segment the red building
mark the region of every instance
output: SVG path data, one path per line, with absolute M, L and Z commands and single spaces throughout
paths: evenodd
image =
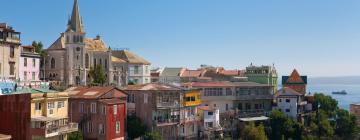
M 290 76 L 283 76 L 282 79 L 282 83 L 283 87 L 287 87 L 292 89 L 304 95 L 305 94 L 306 94 L 307 77 L 308 76 L 300 76 L 300 75 L 296 69 L 294 69 Z
M 0 96 L 0 132 L 1 134 L 10 135 L 12 138 L 12 140 L 29 140 L 31 139 L 30 130 L 30 123 L 31 117 L 30 110 L 31 98 L 31 94 L 16 94 L 12 95 L 4 95 Z
M 126 108 L 127 94 L 124 92 L 114 87 L 78 87 L 76 88 L 72 88 L 67 90 L 70 96 L 69 103 L 70 104 L 69 113 L 70 121 L 79 123 L 79 128 L 83 135 L 84 139 L 103 140 L 125 140 L 126 116 Z

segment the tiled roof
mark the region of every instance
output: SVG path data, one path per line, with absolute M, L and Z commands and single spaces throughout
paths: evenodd
M 118 90 L 117 88 L 110 86 L 106 87 L 80 87 L 70 88 L 66 90 L 71 98 L 85 98 L 92 99 L 99 98 L 104 95 L 108 93 L 113 90 Z M 127 96 L 126 93 L 122 92 L 119 94 L 113 94 L 112 97 L 121 98 L 121 97 L 125 97 Z
M 261 84 L 253 82 L 231 82 L 223 81 L 220 81 L 216 82 L 191 82 L 182 84 L 185 86 L 196 87 L 270 87 L 269 85 L 265 84 Z
M 275 96 L 300 96 L 303 95 L 299 93 L 291 88 L 287 87 L 285 87 L 281 89 L 276 92 Z
M 89 38 L 85 38 L 84 40 L 85 46 L 87 49 L 95 51 L 108 51 L 107 45 L 105 43 L 102 39 L 95 39 Z
M 220 69 L 219 74 L 222 74 L 228 76 L 245 76 L 245 70 L 221 70 Z
M 185 70 L 181 73 L 181 77 L 200 77 L 203 71 L 201 70 Z
M 85 38 L 84 40 L 85 46 L 87 49 L 95 51 L 108 51 L 108 47 L 107 49 L 105 42 L 103 40 L 99 39 Z M 50 50 L 65 49 L 65 39 L 63 35 L 62 35 L 47 49 Z
M 158 72 L 151 72 L 151 77 L 159 77 L 160 75 L 160 73 Z
M 151 90 L 181 90 L 181 87 L 180 87 L 169 85 L 157 83 L 148 83 L 150 84 L 134 85 L 129 85 L 123 88 L 123 90 Z
M 127 50 L 121 50 L 117 51 L 115 49 L 112 53 L 112 55 L 116 57 L 124 60 L 130 64 L 139 64 L 150 65 L 150 62 L 139 56 L 134 53 L 131 52 Z
M 307 76 L 300 76 L 296 69 L 295 69 L 290 76 L 283 76 L 282 79 L 282 84 L 307 84 Z
M 160 74 L 160 76 L 180 76 L 181 72 L 182 72 L 183 68 L 164 68 L 164 69 Z
M 121 63 L 126 63 L 126 61 L 121 59 L 114 56 L 111 57 L 112 62 Z

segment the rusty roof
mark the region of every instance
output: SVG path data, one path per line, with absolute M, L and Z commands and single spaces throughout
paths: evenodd
M 106 94 L 111 92 L 113 90 L 118 90 L 122 92 L 119 94 L 112 94 L 111 97 L 118 98 L 126 97 L 127 95 L 126 93 L 120 90 L 115 87 L 109 86 L 105 87 L 101 87 L 95 86 L 93 87 L 73 87 L 66 90 L 71 98 L 81 98 L 94 99 L 99 98 Z
M 218 81 L 214 82 L 191 82 L 182 84 L 185 86 L 196 87 L 270 87 L 270 85 L 265 84 L 261 84 L 253 82 L 235 82 L 221 81 Z
M 158 83 L 148 83 L 150 84 L 134 85 L 129 85 L 123 88 L 123 90 L 180 90 L 183 88 L 171 85 L 164 84 Z

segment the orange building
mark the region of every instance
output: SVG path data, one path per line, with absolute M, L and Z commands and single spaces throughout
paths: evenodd
M 296 69 L 294 69 L 290 76 L 283 76 L 282 79 L 282 83 L 283 87 L 287 87 L 292 89 L 302 94 L 306 94 L 307 77 L 308 76 L 300 76 L 300 75 Z

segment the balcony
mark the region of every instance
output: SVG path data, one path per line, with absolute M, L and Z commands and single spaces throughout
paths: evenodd
M 163 126 L 174 125 L 180 123 L 180 119 L 176 118 L 164 119 L 158 118 L 158 120 L 154 120 L 154 123 L 158 126 Z
M 157 105 L 158 108 L 180 108 L 180 104 L 178 102 L 174 101 L 175 102 L 158 102 Z
M 237 116 L 240 118 L 256 117 L 264 116 L 268 116 L 270 115 L 270 111 L 268 111 L 261 109 L 254 110 L 256 109 L 252 110 L 240 111 L 237 112 Z
M 69 123 L 69 124 L 61 126 L 54 126 L 56 125 L 51 126 L 51 125 L 46 127 L 45 130 L 45 137 L 50 137 L 57 136 L 57 135 L 70 133 L 76 131 L 78 131 L 78 123 Z

